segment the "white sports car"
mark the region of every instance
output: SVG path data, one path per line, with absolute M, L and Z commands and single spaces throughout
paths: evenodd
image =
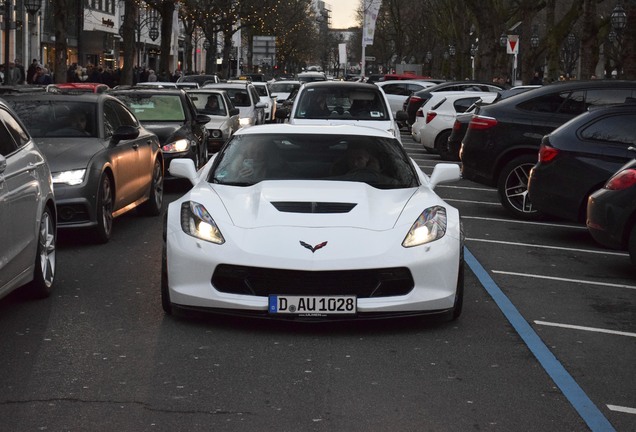
M 390 132 L 359 126 L 300 126 L 277 124 L 239 130 L 225 147 L 197 173 L 191 160 L 173 160 L 169 170 L 172 175 L 189 179 L 195 187 L 168 206 L 161 283 L 163 309 L 169 314 L 176 309 L 197 310 L 283 319 L 339 319 L 393 317 L 429 314 L 443 314 L 455 319 L 461 314 L 463 294 L 463 234 L 458 210 L 450 206 L 432 191 L 441 182 L 459 180 L 460 172 L 457 164 L 438 164 L 430 177 L 423 173 Z

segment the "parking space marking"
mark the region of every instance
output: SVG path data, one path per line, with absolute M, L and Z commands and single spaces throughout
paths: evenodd
M 582 326 L 567 324 L 548 322 L 537 320 L 535 320 L 534 323 L 540 325 L 556 327 L 572 329 L 592 332 L 603 333 L 623 336 L 632 337 L 636 337 L 636 333 L 627 332 L 605 329 Z
M 465 262 L 497 305 L 546 372 L 593 432 L 600 431 L 615 431 L 612 425 L 558 360 L 528 323 L 510 300 L 497 285 L 488 273 L 467 248 L 464 247 Z
M 620 256 L 628 256 L 628 253 L 624 252 L 617 252 L 606 250 L 596 250 L 586 249 L 570 248 L 553 246 L 523 243 L 492 240 L 472 238 L 466 238 L 465 241 L 470 241 L 501 244 L 516 246 L 520 246 L 538 248 L 558 250 L 588 253 L 607 255 Z
M 468 200 L 454 199 L 444 198 L 444 201 L 449 202 L 474 203 L 473 204 L 493 205 L 500 206 L 500 202 L 494 202 L 476 201 Z
M 631 414 L 636 414 L 636 408 L 625 407 L 613 405 L 606 405 L 610 410 L 620 412 Z
M 496 189 L 488 188 L 471 187 L 459 186 L 441 184 L 436 187 L 443 188 L 458 189 L 462 189 L 474 191 L 475 191 L 496 192 Z
M 575 225 L 559 223 L 540 222 L 534 221 L 530 221 L 510 219 L 494 218 L 471 216 L 465 216 L 461 215 L 462 219 L 467 219 L 482 220 L 492 222 L 499 222 L 520 224 L 531 225 L 535 225 L 553 227 L 564 228 L 568 228 L 580 230 L 587 230 L 587 227 L 580 225 Z
M 496 274 L 500 274 L 531 278 L 544 279 L 559 281 L 592 285 L 617 288 L 636 289 L 636 286 L 621 284 L 607 283 L 576 279 L 556 277 L 542 275 L 523 273 L 502 271 L 494 270 L 490 270 Z

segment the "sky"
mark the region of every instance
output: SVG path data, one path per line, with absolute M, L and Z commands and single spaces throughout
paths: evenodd
M 348 28 L 356 25 L 355 12 L 360 3 L 360 0 L 326 0 L 325 2 L 330 6 L 331 12 L 331 28 Z

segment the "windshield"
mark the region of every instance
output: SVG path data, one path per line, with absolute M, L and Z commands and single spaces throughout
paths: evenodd
M 251 134 L 234 136 L 216 159 L 207 181 L 215 183 L 239 186 L 249 186 L 264 180 L 315 180 L 363 182 L 380 189 L 393 189 L 414 187 L 418 185 L 417 176 L 402 146 L 396 139 L 364 136 L 342 136 L 319 134 Z
M 243 87 L 241 88 L 223 88 L 227 93 L 230 99 L 235 107 L 251 107 L 251 102 L 250 98 L 248 94 L 247 88 Z
M 265 85 L 254 85 L 254 87 L 256 90 L 259 96 L 263 96 L 264 97 L 269 96 Z
M 294 118 L 303 119 L 339 119 L 372 120 L 378 121 L 389 120 L 389 111 L 386 106 L 380 90 L 376 88 L 372 89 L 365 89 L 350 87 L 335 87 L 310 88 L 300 94 Z
M 188 92 L 198 112 L 202 114 L 210 115 L 227 116 L 227 108 L 222 94 L 217 93 L 195 92 Z
M 140 122 L 149 121 L 184 121 L 186 117 L 180 96 L 177 94 L 115 94 L 118 98 L 128 105 Z
M 55 102 L 35 100 L 22 100 L 18 98 L 7 101 L 25 125 L 31 136 L 36 138 L 49 137 L 97 137 L 96 116 L 97 104 L 83 102 L 63 101 L 56 100 Z

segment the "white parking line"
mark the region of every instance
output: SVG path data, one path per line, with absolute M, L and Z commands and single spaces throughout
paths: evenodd
M 607 408 L 613 411 L 621 412 L 631 414 L 636 414 L 636 408 L 625 407 L 607 404 Z
M 625 256 L 629 255 L 626 253 L 617 252 L 601 250 L 593 250 L 585 249 L 569 248 L 553 246 L 542 245 L 521 243 L 481 239 L 471 238 L 466 238 L 466 241 L 470 241 L 501 244 L 507 245 L 528 247 L 537 248 L 558 250 L 579 252 L 586 253 L 600 254 L 604 255 Z
M 558 323 L 548 322 L 535 320 L 534 323 L 538 325 L 543 325 L 547 326 L 565 328 L 592 332 L 608 334 L 624 336 L 632 337 L 636 337 L 636 333 L 627 332 L 611 330 L 606 329 L 589 327 L 574 325 Z
M 493 273 L 497 274 L 501 274 L 515 276 L 534 278 L 540 279 L 544 279 L 583 284 L 617 288 L 636 289 L 636 286 L 620 284 L 616 284 L 600 282 L 582 280 L 566 278 L 554 277 L 541 275 L 511 272 L 492 270 Z
M 461 215 L 462 219 L 471 219 L 488 221 L 495 222 L 502 222 L 522 224 L 531 225 L 536 225 L 554 227 L 565 228 L 569 228 L 583 230 L 587 230 L 587 227 L 580 225 L 574 225 L 558 223 L 539 222 L 533 221 L 518 220 L 512 219 L 490 218 L 485 217 L 465 216 Z
M 462 189 L 474 191 L 479 191 L 496 192 L 496 189 L 488 188 L 469 187 L 461 186 L 455 186 L 449 185 L 441 184 L 437 187 L 444 188 Z
M 492 202 L 476 201 L 468 200 L 452 199 L 444 198 L 444 201 L 451 202 L 471 203 L 475 204 L 490 205 L 494 205 L 499 206 L 502 205 L 498 202 Z

